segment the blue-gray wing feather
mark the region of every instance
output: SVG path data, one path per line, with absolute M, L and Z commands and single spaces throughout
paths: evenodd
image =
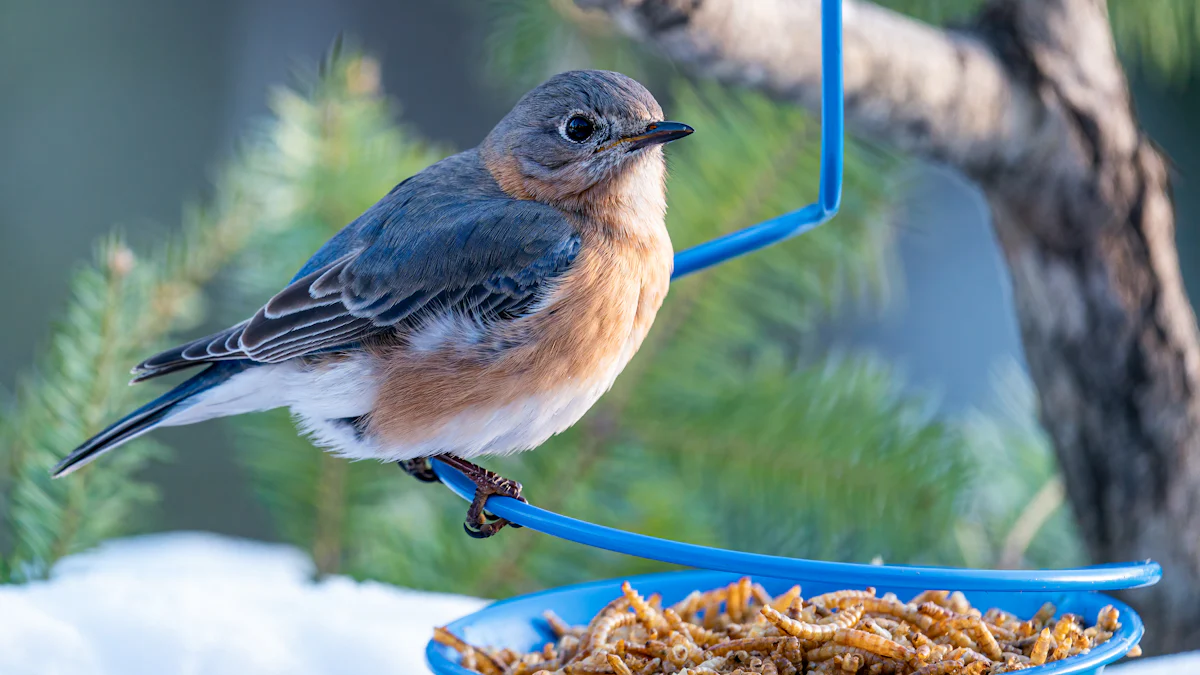
M 550 282 L 564 274 L 575 260 L 581 244 L 578 232 L 561 212 L 536 202 L 509 199 L 481 171 L 477 158 L 464 152 L 404 182 L 338 234 L 311 258 L 289 285 L 267 302 L 252 318 L 227 329 L 154 356 L 135 368 L 136 379 L 144 379 L 208 361 L 238 359 L 267 363 L 354 346 L 361 340 L 441 312 L 456 311 L 473 313 L 484 320 L 503 320 L 526 312 Z

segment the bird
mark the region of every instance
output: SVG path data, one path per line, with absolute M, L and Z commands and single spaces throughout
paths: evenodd
M 498 494 L 524 501 L 521 484 L 472 463 L 472 459 L 527 451 L 572 426 L 611 386 L 643 342 L 668 291 L 674 252 L 666 225 L 666 166 L 663 145 L 694 133 L 691 126 L 666 120 L 656 98 L 639 82 L 615 71 L 579 70 L 557 74 L 524 95 L 475 148 L 448 157 L 404 180 L 320 247 L 287 284 L 249 318 L 226 329 L 154 355 L 134 367 L 132 384 L 196 367 L 204 369 L 81 444 L 51 470 L 58 479 L 156 427 L 186 425 L 213 418 L 286 407 L 315 444 L 346 459 L 395 462 L 419 480 L 437 481 L 429 459 L 435 458 L 464 473 L 476 487 L 464 525 L 469 535 L 488 538 L 510 523 L 484 510 L 487 497 Z

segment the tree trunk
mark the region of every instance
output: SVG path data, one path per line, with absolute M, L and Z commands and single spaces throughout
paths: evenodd
M 990 203 L 995 229 L 1009 266 L 1027 362 L 1039 392 L 1042 423 L 1053 439 L 1074 513 L 1091 554 L 1097 562 L 1152 558 L 1162 563 L 1167 577 L 1159 587 L 1126 594 L 1148 621 L 1147 651 L 1200 648 L 1200 423 L 1200 349 L 1195 318 L 1183 287 L 1175 246 L 1174 211 L 1164 158 L 1138 127 L 1128 88 L 1115 54 L 1104 5 L 1097 0 L 1074 0 L 1049 11 L 1022 12 L 1020 3 L 996 4 L 981 17 L 980 28 L 991 34 L 1013 77 L 1040 96 L 1050 122 L 1062 128 L 1064 141 L 1041 153 L 1031 153 L 1012 176 L 978 176 Z
M 1026 359 L 1039 394 L 1041 420 L 1054 442 L 1070 500 L 1092 557 L 1098 562 L 1155 558 L 1166 572 L 1161 585 L 1125 594 L 1147 622 L 1146 650 L 1151 653 L 1200 648 L 1200 339 L 1194 314 L 1183 289 L 1174 238 L 1174 211 L 1165 159 L 1138 126 L 1125 75 L 1117 58 L 1104 0 L 992 0 L 969 31 L 943 32 L 863 1 L 845 0 L 846 111 L 848 124 L 859 132 L 925 158 L 949 164 L 978 184 L 987 196 L 997 237 L 1009 266 Z M 631 34 L 657 44 L 672 58 L 700 74 L 764 90 L 775 97 L 814 107 L 819 100 L 819 61 L 818 0 L 576 0 L 582 6 L 603 9 Z

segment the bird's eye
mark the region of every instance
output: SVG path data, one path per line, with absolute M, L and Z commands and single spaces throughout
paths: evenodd
M 564 135 L 570 140 L 577 143 L 582 143 L 592 136 L 595 130 L 593 122 L 585 116 L 580 115 L 576 115 L 567 120 L 563 130 Z

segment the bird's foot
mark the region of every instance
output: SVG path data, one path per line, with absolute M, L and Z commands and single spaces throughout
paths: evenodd
M 397 465 L 402 469 L 410 476 L 422 482 L 429 483 L 440 482 L 440 479 L 434 471 L 428 458 L 418 458 L 414 459 L 397 461 Z
M 517 528 L 521 527 L 486 511 L 484 507 L 488 498 L 493 495 L 513 498 L 524 503 L 529 503 L 522 495 L 522 485 L 517 481 L 505 478 L 489 470 L 451 455 L 443 455 L 438 458 L 460 471 L 476 485 L 476 491 L 464 523 L 464 529 L 469 536 L 482 539 L 493 536 L 506 526 Z

